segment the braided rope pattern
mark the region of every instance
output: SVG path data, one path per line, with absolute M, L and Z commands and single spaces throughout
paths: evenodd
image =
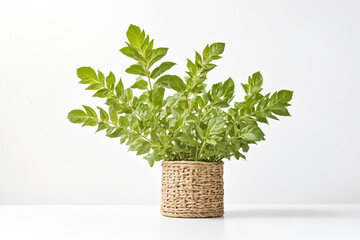
M 162 161 L 162 190 L 161 211 L 162 215 L 170 217 L 195 218 L 216 217 L 224 216 L 224 205 L 223 200 L 224 196 L 223 179 L 223 162 L 209 162 L 187 161 Z

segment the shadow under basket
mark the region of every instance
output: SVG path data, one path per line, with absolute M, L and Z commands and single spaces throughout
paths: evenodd
M 224 207 L 223 168 L 223 162 L 211 162 L 189 161 L 162 161 L 162 187 L 161 210 L 162 215 L 169 217 L 188 218 L 197 218 L 220 217 L 224 215 Z

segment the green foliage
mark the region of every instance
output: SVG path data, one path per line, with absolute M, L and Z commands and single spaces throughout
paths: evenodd
M 82 126 L 97 126 L 97 132 L 102 131 L 110 138 L 119 138 L 120 142 L 129 146 L 129 151 L 134 151 L 139 155 L 143 155 L 152 167 L 155 161 L 166 160 L 211 161 L 220 161 L 225 158 L 230 159 L 233 155 L 236 159 L 245 158 L 245 154 L 249 149 L 249 145 L 265 139 L 264 134 L 258 125 L 259 122 L 268 124 L 268 119 L 278 120 L 277 116 L 290 116 L 288 109 L 293 92 L 286 90 L 281 90 L 272 94 L 262 94 L 263 78 L 259 71 L 250 76 L 247 83 L 242 85 L 245 95 L 244 101 L 232 103 L 234 97 L 235 83 L 230 77 L 227 81 L 215 83 L 207 90 L 205 82 L 207 78 L 207 73 L 216 67 L 213 61 L 220 59 L 225 47 L 225 43 L 215 43 L 206 46 L 201 55 L 196 51 L 194 61 L 187 59 L 188 76 L 184 78 L 174 75 L 163 75 L 176 64 L 172 62 L 163 62 L 152 67 L 167 54 L 168 48 L 154 48 L 154 43 L 145 32 L 136 26 L 131 24 L 126 34 L 128 39 L 125 47 L 119 50 L 126 56 L 137 61 L 126 70 L 127 73 L 137 75 L 136 81 L 129 88 L 125 88 L 121 78 L 117 82 L 115 76 L 111 71 L 106 78 L 102 72 L 97 72 L 89 67 L 82 67 L 77 70 L 77 75 L 81 79 L 80 83 L 88 85 L 87 90 L 95 91 L 93 96 L 106 99 L 107 110 L 98 107 L 98 114 L 93 108 L 83 105 L 84 110 L 78 109 L 70 111 L 67 118 L 73 123 L 82 124 Z M 134 95 L 132 89 L 139 89 L 142 94 Z M 165 89 L 170 89 L 168 97 L 164 98 Z

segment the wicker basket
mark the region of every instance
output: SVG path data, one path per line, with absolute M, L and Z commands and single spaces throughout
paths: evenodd
M 162 161 L 162 190 L 161 211 L 162 215 L 170 217 L 191 218 L 222 217 L 224 213 L 224 205 L 223 200 L 224 196 L 223 181 L 223 162 L 209 162 L 187 161 Z

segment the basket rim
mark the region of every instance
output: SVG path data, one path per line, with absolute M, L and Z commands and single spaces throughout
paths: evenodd
M 222 161 L 213 162 L 197 161 L 177 161 L 167 160 L 163 160 L 162 163 L 162 165 L 222 165 L 225 163 Z

